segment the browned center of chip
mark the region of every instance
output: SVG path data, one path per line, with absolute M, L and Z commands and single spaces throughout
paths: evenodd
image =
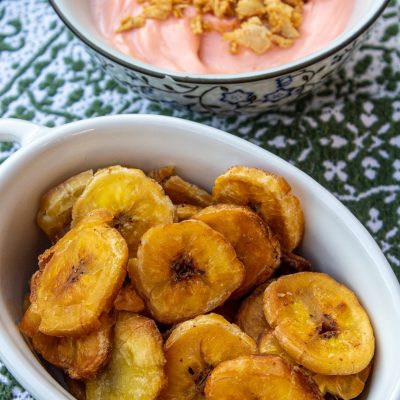
M 251 210 L 258 214 L 260 213 L 262 209 L 261 204 L 262 203 L 258 202 L 250 201 L 247 205 Z
M 73 265 L 69 276 L 65 284 L 65 286 L 76 283 L 80 278 L 87 270 L 86 263 L 89 261 L 85 259 L 81 259 L 78 265 Z
M 327 314 L 323 314 L 322 320 L 319 326 L 316 328 L 317 330 L 318 335 L 325 339 L 329 339 L 337 336 L 339 332 L 339 328 L 337 322 L 333 319 L 331 315 Z
M 180 255 L 173 261 L 171 265 L 171 269 L 173 274 L 173 282 L 180 282 L 184 280 L 188 280 L 194 276 L 199 276 L 205 273 L 196 267 L 192 258 L 187 253 Z
M 119 231 L 123 231 L 125 229 L 129 228 L 129 227 L 132 223 L 133 222 L 131 218 L 128 214 L 124 213 L 120 213 L 116 215 L 115 215 L 112 221 L 111 225 L 116 229 Z
M 191 375 L 194 375 L 194 381 L 196 385 L 198 392 L 203 394 L 206 381 L 213 368 L 210 364 L 206 364 L 204 368 L 200 371 L 199 372 L 195 372 L 192 368 L 189 368 L 188 371 Z

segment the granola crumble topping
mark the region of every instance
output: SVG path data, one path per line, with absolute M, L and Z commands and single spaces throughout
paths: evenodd
M 303 7 L 306 0 L 139 0 L 144 7 L 140 16 L 128 16 L 122 20 L 117 32 L 119 33 L 143 27 L 148 19 L 165 20 L 170 17 L 182 18 L 186 7 L 193 6 L 196 12 L 195 16 L 191 18 L 190 25 L 194 34 L 200 35 L 207 31 L 214 30 L 219 32 L 230 44 L 230 53 L 237 54 L 243 48 L 247 48 L 257 54 L 263 54 L 269 50 L 273 44 L 285 48 L 292 46 L 300 35 L 298 30 L 302 22 Z M 210 14 L 220 19 L 227 19 L 232 22 L 229 30 L 205 21 L 204 14 Z

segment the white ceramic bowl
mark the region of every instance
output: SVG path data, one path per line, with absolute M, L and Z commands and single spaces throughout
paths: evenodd
M 355 0 L 354 10 L 345 31 L 329 44 L 308 56 L 272 69 L 238 74 L 204 75 L 174 72 L 149 65 L 125 55 L 107 42 L 97 29 L 89 7 L 90 0 L 50 0 L 50 3 L 63 21 L 88 47 L 89 51 L 100 64 L 102 68 L 122 84 L 153 100 L 163 102 L 174 108 L 184 106 L 191 110 L 218 113 L 260 112 L 270 108 L 277 107 L 299 98 L 321 83 L 344 63 L 359 46 L 367 36 L 368 32 L 390 0 Z
M 354 290 L 371 317 L 376 334 L 377 350 L 374 369 L 369 388 L 362 399 L 375 400 L 400 400 L 400 370 L 398 366 L 400 322 L 400 288 L 398 282 L 380 249 L 360 222 L 332 195 L 307 175 L 280 158 L 246 141 L 207 126 L 168 117 L 140 115 L 123 115 L 86 120 L 51 129 L 41 128 L 26 122 L 14 120 L 0 120 L 0 140 L 14 138 L 20 140 L 24 146 L 0 166 L 0 347 L 0 357 L 17 379 L 39 400 L 73 399 L 41 364 L 30 350 L 17 328 L 17 323 L 21 318 L 23 297 L 27 291 L 29 278 L 36 267 L 37 257 L 43 246 L 43 237 L 35 223 L 35 216 L 41 194 L 60 181 L 83 170 L 116 164 L 132 165 L 147 170 L 168 164 L 175 164 L 182 176 L 210 189 L 214 179 L 232 165 L 242 164 L 263 168 L 286 177 L 304 206 L 306 222 L 306 231 L 301 250 L 311 260 L 317 269 L 328 273 Z

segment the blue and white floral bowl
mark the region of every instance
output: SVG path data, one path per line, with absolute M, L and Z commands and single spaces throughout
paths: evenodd
M 50 0 L 51 4 L 64 22 L 88 47 L 91 53 L 99 62 L 102 68 L 121 83 L 150 99 L 167 104 L 174 108 L 183 107 L 196 111 L 218 113 L 254 113 L 281 106 L 289 102 L 295 101 L 321 83 L 344 63 L 360 45 L 390 0 L 356 0 L 353 14 L 345 31 L 337 38 L 319 51 L 290 63 L 275 68 L 253 72 L 236 74 L 206 75 L 182 73 L 165 70 L 138 61 L 122 53 L 107 42 L 97 30 L 91 14 L 89 0 Z

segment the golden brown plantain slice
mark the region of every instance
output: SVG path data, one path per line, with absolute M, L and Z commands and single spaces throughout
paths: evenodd
M 238 258 L 243 264 L 245 268 L 245 277 L 240 287 L 232 294 L 232 298 L 237 298 L 242 296 L 258 284 L 262 283 L 272 275 L 280 262 L 280 246 L 278 241 L 264 224 L 260 217 L 249 209 L 245 207 L 233 205 L 221 204 L 207 207 L 192 217 L 203 222 L 226 237 L 235 250 Z
M 86 400 L 86 392 L 85 383 L 79 380 L 75 380 L 70 378 L 69 376 L 65 374 L 64 377 L 65 382 L 67 386 L 69 392 L 78 400 Z
M 354 293 L 345 286 L 340 284 L 326 274 L 313 272 L 304 272 L 281 277 L 266 288 L 264 295 L 264 311 L 267 321 L 274 330 L 274 334 L 282 347 L 295 361 L 313 372 L 328 375 L 348 375 L 357 373 L 366 368 L 374 355 L 375 341 L 373 331 L 367 314 L 358 301 Z
M 209 374 L 220 362 L 244 355 L 254 354 L 256 350 L 256 345 L 253 339 L 240 330 L 236 325 L 231 324 L 222 317 L 216 314 L 201 315 L 192 320 L 186 321 L 178 325 L 172 332 L 165 344 L 165 352 L 167 361 L 166 369 L 168 384 L 160 397 L 165 400 L 181 400 L 202 399 L 205 382 Z
M 42 230 L 46 233 L 50 240 L 55 242 L 69 230 L 71 221 L 72 207 L 93 177 L 93 170 L 88 170 L 72 177 L 51 189 L 43 195 L 40 201 L 39 209 L 37 215 L 37 223 Z
M 148 176 L 156 181 L 160 184 L 162 184 L 164 180 L 165 180 L 174 175 L 175 175 L 175 167 L 171 165 L 169 165 L 151 171 L 147 174 Z
M 100 329 L 95 331 L 88 335 L 82 336 L 78 338 L 49 336 L 38 332 L 32 336 L 31 340 L 34 350 L 41 354 L 45 360 L 62 369 L 73 379 L 92 379 L 107 362 L 111 353 L 112 343 L 112 328 L 115 322 L 115 318 L 104 313 L 100 319 Z
M 148 178 L 141 170 L 121 167 L 122 166 L 114 166 L 97 171 L 92 180 L 75 204 L 72 211 L 73 227 L 90 212 L 96 209 L 107 209 L 113 216 L 112 224 L 121 234 L 127 242 L 131 256 L 136 256 L 136 252 L 141 236 L 150 228 L 154 226 L 173 222 L 174 216 L 174 206 L 164 193 L 160 185 L 152 179 Z
M 200 207 L 188 204 L 179 204 L 175 206 L 175 212 L 177 219 L 178 222 L 192 218 L 192 216 L 199 212 L 202 208 Z
M 145 310 L 145 305 L 142 299 L 138 294 L 135 289 L 131 282 L 121 288 L 114 303 L 114 309 L 121 311 L 127 311 L 137 313 L 139 313 Z
M 29 337 L 33 349 L 42 355 L 44 359 L 56 366 L 64 369 L 66 373 L 75 379 L 86 379 L 93 378 L 100 369 L 104 366 L 108 359 L 111 349 L 111 337 L 112 329 L 115 319 L 112 315 L 103 314 L 100 318 L 100 329 L 88 335 L 75 338 L 49 336 L 39 332 L 39 328 L 41 317 L 37 312 L 35 303 L 31 303 L 27 300 L 28 307 L 19 326 L 20 331 Z
M 254 290 L 252 294 L 247 297 L 242 303 L 237 314 L 235 322 L 240 328 L 255 340 L 257 341 L 259 337 L 269 326 L 266 320 L 264 315 L 263 302 L 263 297 L 264 291 L 270 282 L 266 282 L 266 283 L 259 286 Z
M 174 204 L 183 204 L 181 203 L 189 204 L 201 207 L 206 207 L 212 204 L 212 198 L 210 194 L 203 189 L 184 180 L 178 176 L 174 175 L 167 179 L 162 184 L 166 194 L 168 195 Z
M 238 400 L 249 399 L 272 400 L 323 400 L 323 397 L 314 382 L 303 372 L 301 368 L 294 366 L 277 356 L 267 355 L 253 355 L 251 356 L 244 356 L 220 363 L 211 373 L 206 382 L 205 391 L 205 398 L 208 400 Z
M 112 305 L 125 278 L 128 255 L 128 249 L 125 241 L 116 229 L 110 227 L 107 222 L 111 221 L 112 217 L 107 211 L 96 211 L 90 215 L 67 233 L 53 246 L 45 252 L 46 265 L 41 265 L 41 270 L 35 294 L 34 301 L 41 318 L 39 329 L 44 334 L 55 336 L 78 336 L 87 334 L 99 328 L 99 317 L 103 312 L 107 312 Z
M 344 400 L 349 400 L 355 398 L 361 394 L 363 390 L 371 369 L 370 364 L 367 368 L 356 374 L 350 375 L 329 375 L 315 374 L 309 371 L 308 372 L 313 378 L 322 394 L 329 393 Z M 258 344 L 259 353 L 264 354 L 277 355 L 284 359 L 290 363 L 295 364 L 294 360 L 284 351 L 275 337 L 272 330 L 270 329 L 264 332 L 260 337 Z
M 163 340 L 153 320 L 135 314 L 119 311 L 114 331 L 114 345 L 110 361 L 104 371 L 99 374 L 97 378 L 86 383 L 86 392 L 87 400 L 152 400 L 156 398 L 166 383 L 164 368 L 165 358 L 163 351 Z
M 216 203 L 229 203 L 251 207 L 267 224 L 278 237 L 283 249 L 291 251 L 298 246 L 302 239 L 304 228 L 304 217 L 301 205 L 299 199 L 291 193 L 291 188 L 287 181 L 282 177 L 274 175 L 259 169 L 242 166 L 231 167 L 225 174 L 218 177 L 215 181 L 212 193 Z
M 371 370 L 371 366 L 369 366 L 357 374 L 349 375 L 341 375 L 333 376 L 317 374 L 313 377 L 317 384 L 320 390 L 323 394 L 328 393 L 334 396 L 344 400 L 350 400 L 355 398 L 359 396 L 363 391 Z
M 147 307 L 157 321 L 168 324 L 179 322 L 209 311 L 222 304 L 241 283 L 244 275 L 244 268 L 242 264 L 237 258 L 234 249 L 222 235 L 200 221 L 189 220 L 177 223 L 152 228 L 144 234 L 138 252 L 138 261 L 129 265 L 129 272 L 139 294 L 145 301 Z

